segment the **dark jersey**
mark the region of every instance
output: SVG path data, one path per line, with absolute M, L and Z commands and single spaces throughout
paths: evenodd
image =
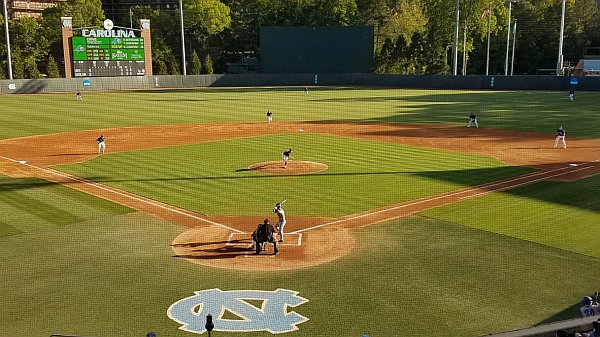
M 105 138 L 102 136 L 100 137 L 96 140 L 98 142 L 96 143 L 101 143 L 105 141 Z
M 272 115 L 272 112 L 269 111 L 269 113 L 268 111 L 266 115 L 269 117 L 273 116 Z
M 285 151 L 283 152 L 283 156 L 289 157 L 292 151 L 290 150 Z
M 472 114 L 470 114 L 469 117 L 471 120 L 475 120 L 476 119 L 476 115 Z
M 556 133 L 557 136 L 563 136 L 565 135 L 565 131 L 562 129 L 558 129 Z

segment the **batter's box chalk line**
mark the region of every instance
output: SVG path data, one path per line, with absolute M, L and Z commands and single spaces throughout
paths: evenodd
M 248 246 L 251 242 L 250 234 L 246 233 L 236 233 L 234 232 L 230 234 L 226 244 L 226 246 Z M 302 246 L 302 233 L 291 233 L 285 234 L 284 232 L 284 238 L 287 240 L 283 243 L 279 242 L 278 245 L 283 246 Z

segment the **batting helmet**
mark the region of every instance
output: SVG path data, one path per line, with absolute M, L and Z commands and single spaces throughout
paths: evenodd
M 589 296 L 585 296 L 582 301 L 583 305 L 588 305 L 592 304 L 593 299 Z

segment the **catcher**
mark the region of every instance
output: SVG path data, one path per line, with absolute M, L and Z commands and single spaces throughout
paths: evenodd
M 268 219 L 264 219 L 263 223 L 259 224 L 256 230 L 252 234 L 252 245 L 249 247 L 252 249 L 256 249 L 256 254 L 260 254 L 261 250 L 266 250 L 266 246 L 268 242 L 273 243 L 274 247 L 274 255 L 277 255 L 279 251 L 277 241 L 275 237 L 275 229 L 270 223 Z

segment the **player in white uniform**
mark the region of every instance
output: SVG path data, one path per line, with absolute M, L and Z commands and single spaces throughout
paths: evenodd
M 554 147 L 557 147 L 558 143 L 561 139 L 565 149 L 566 149 L 567 145 L 565 139 L 565 132 L 562 126 L 560 126 L 558 130 L 556 132 L 555 144 Z
M 270 111 L 267 111 L 266 116 L 267 116 L 267 120 L 269 124 L 272 123 L 273 115 L 274 114 Z
M 277 214 L 278 218 L 278 221 L 276 226 L 276 230 L 278 230 L 279 240 L 279 242 L 284 242 L 283 237 L 283 231 L 286 223 L 286 219 L 284 210 L 282 208 L 280 203 L 277 203 L 272 211 Z
M 98 151 L 99 155 L 101 152 L 102 154 L 105 152 L 106 146 L 105 142 L 105 138 L 102 134 L 96 141 L 98 145 Z
M 579 308 L 581 312 L 583 316 L 583 317 L 594 316 L 600 314 L 600 304 L 596 302 L 589 296 L 585 296 L 582 301 L 583 306 Z
M 478 128 L 478 124 L 476 115 L 473 113 L 471 113 L 468 117 L 468 127 L 472 127 L 470 126 L 475 125 L 476 128 Z

